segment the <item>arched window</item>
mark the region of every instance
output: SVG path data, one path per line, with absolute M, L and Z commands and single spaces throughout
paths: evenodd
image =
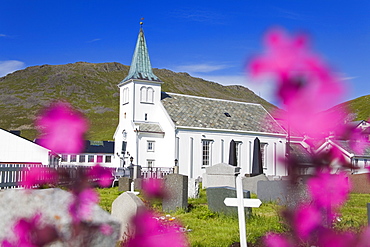
M 140 93 L 140 102 L 147 102 L 147 89 L 144 85 L 142 88 L 141 86 Z
M 127 87 L 123 89 L 122 94 L 122 104 L 127 104 L 129 101 L 129 88 Z
M 147 102 L 149 103 L 153 103 L 154 101 L 154 92 L 153 88 L 149 87 L 147 89 Z

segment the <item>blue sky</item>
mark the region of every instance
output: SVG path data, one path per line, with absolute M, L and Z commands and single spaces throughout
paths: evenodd
M 52 1 L 48 0 L 3 0 L 1 4 L 0 27 L 0 77 L 12 71 L 30 66 L 48 64 L 56 65 L 82 61 L 94 63 L 107 62 L 118 62 L 126 65 L 130 64 L 139 29 L 140 18 L 144 17 L 144 30 L 153 67 L 169 69 L 178 72 L 187 72 L 193 76 L 211 80 L 226 85 L 237 84 L 244 85 L 271 102 L 273 102 L 271 85 L 251 83 L 245 73 L 245 65 L 250 57 L 262 50 L 262 37 L 267 30 L 276 26 L 282 27 L 292 34 L 303 31 L 311 36 L 313 50 L 323 55 L 326 60 L 345 80 L 351 87 L 344 101 L 370 94 L 370 1 L 366 0 L 345 1 L 341 0 L 292 0 L 288 1 L 226 0 L 212 1 L 208 0 L 166 1 L 143 0 L 139 1 L 79 0 Z

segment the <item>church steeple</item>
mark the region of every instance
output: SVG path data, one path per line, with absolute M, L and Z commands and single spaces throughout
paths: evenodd
M 138 37 L 134 54 L 132 60 L 130 69 L 128 75 L 121 83 L 133 79 L 145 80 L 154 81 L 160 82 L 160 80 L 152 71 L 151 63 L 150 62 L 149 55 L 145 39 L 144 33 L 142 28 L 141 26 L 140 31 Z

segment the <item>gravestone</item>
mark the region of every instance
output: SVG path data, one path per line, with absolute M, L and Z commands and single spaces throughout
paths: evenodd
M 292 184 L 289 180 L 277 180 L 275 181 L 258 181 L 257 186 L 257 192 L 258 198 L 262 201 L 266 202 L 271 201 L 275 201 L 281 205 L 285 205 L 289 207 L 293 207 L 297 206 L 300 202 L 309 201 L 309 196 L 308 192 L 307 187 L 303 181 L 296 183 Z
M 130 233 L 132 233 L 133 229 L 131 223 L 131 218 L 136 215 L 136 213 L 140 210 L 145 208 L 145 206 L 142 200 L 133 193 L 129 192 L 125 192 L 122 194 L 113 201 L 111 213 L 113 217 L 114 217 L 119 221 L 121 226 L 120 231 L 120 238 L 123 239 Z
M 237 192 L 235 188 L 226 186 L 222 186 L 224 187 L 208 187 L 206 190 L 208 206 L 209 210 L 213 211 L 214 212 L 223 213 L 227 215 L 232 215 L 236 216 L 238 213 L 238 209 L 235 207 L 230 207 L 225 205 L 224 202 L 225 198 L 236 198 L 237 196 Z M 243 190 L 243 198 L 250 198 L 250 192 L 245 190 Z M 251 213 L 251 208 L 244 208 L 245 214 L 248 215 Z
M 142 188 L 142 183 L 143 179 L 141 178 L 137 178 L 135 179 L 134 180 L 134 189 L 135 191 L 143 189 Z
M 263 174 L 261 174 L 256 176 L 250 177 L 242 177 L 243 190 L 247 190 L 251 192 L 252 193 L 257 194 L 257 185 L 258 181 L 268 181 L 268 178 Z
M 74 194 L 60 189 L 46 189 L 20 190 L 10 189 L 0 192 L 0 243 L 5 239 L 14 243 L 16 239 L 13 227 L 20 218 L 26 218 L 30 220 L 38 214 L 40 215 L 40 224 L 44 224 L 51 225 L 55 228 L 60 239 L 48 245 L 53 247 L 72 246 L 115 246 L 119 238 L 120 226 L 119 222 L 107 212 L 102 209 L 96 204 L 92 205 L 90 214 L 85 210 L 86 215 L 79 215 L 85 227 L 80 228 L 76 235 L 73 219 L 69 212 L 70 206 L 74 200 Z M 102 231 L 102 227 L 106 228 L 107 232 Z M 36 226 L 41 227 L 38 223 Z
M 162 209 L 163 211 L 168 212 L 175 211 L 180 208 L 186 209 L 188 206 L 188 177 L 180 174 L 170 174 L 164 177 L 164 187 L 167 194 L 168 194 L 166 198 L 163 199 L 162 204 Z
M 121 177 L 120 179 L 119 177 L 118 186 L 118 191 L 130 191 L 131 189 L 131 185 L 132 179 L 131 179 L 128 177 Z
M 188 198 L 199 198 L 199 179 L 191 178 L 189 178 L 188 181 Z
M 203 176 L 203 188 L 212 187 L 221 187 L 226 186 L 235 188 L 235 181 L 236 175 L 238 175 L 241 168 L 239 167 L 232 166 L 228 164 L 224 163 L 220 163 L 213 166 L 209 167 L 206 168 L 206 172 Z

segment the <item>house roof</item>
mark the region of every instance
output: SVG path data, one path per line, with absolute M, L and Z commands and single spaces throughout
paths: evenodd
M 112 141 L 94 141 L 86 140 L 85 143 L 85 148 L 83 152 L 81 153 L 108 153 L 113 154 L 114 152 L 114 142 Z
M 177 126 L 197 128 L 206 128 L 226 130 L 273 133 L 278 134 L 287 134 L 284 130 L 261 105 L 257 104 L 225 100 L 199 97 L 193 96 L 162 92 L 162 99 L 161 101 L 175 125 Z
M 312 156 L 307 149 L 303 147 L 301 143 L 290 143 L 290 154 L 292 158 L 300 163 L 312 163 Z
M 85 147 L 83 151 L 80 153 L 108 153 L 113 154 L 114 152 L 114 141 L 97 141 L 85 140 Z M 40 140 L 42 139 L 35 139 L 35 144 L 42 143 Z
M 152 71 L 149 55 L 145 39 L 144 33 L 142 28 L 140 28 L 140 30 L 137 41 L 136 46 L 132 60 L 129 72 L 127 76 L 121 83 L 122 83 L 131 79 L 147 80 L 160 82 L 160 80 Z
M 139 126 L 139 132 L 157 133 L 161 133 L 164 134 L 164 132 L 159 123 L 141 122 L 134 122 L 135 126 Z
M 351 143 L 351 141 L 345 140 L 330 140 L 334 143 L 343 149 L 350 154 L 351 154 L 355 156 L 359 156 L 363 157 L 366 156 L 370 156 L 370 148 L 369 144 L 365 149 L 364 147 L 363 153 L 356 152 L 353 148 L 352 148 L 355 143 Z

